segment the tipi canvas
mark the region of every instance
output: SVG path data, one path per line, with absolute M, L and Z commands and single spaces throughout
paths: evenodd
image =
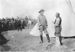
M 59 12 L 62 19 L 62 31 L 61 34 L 62 34 L 62 36 L 75 36 L 75 24 L 74 23 L 75 23 L 75 15 L 73 11 L 72 7 L 70 2 L 70 0 L 46 0 L 46 2 L 44 2 L 44 4 L 43 4 L 43 0 L 39 0 L 42 1 L 41 3 L 42 3 L 42 4 L 38 3 L 39 4 L 41 5 L 41 8 L 45 9 L 45 14 L 48 22 L 48 32 L 49 32 L 49 35 L 50 37 L 54 37 L 54 24 L 51 22 L 55 20 L 55 15 L 58 12 Z M 34 35 L 35 35 L 35 32 Z M 47 3 L 47 2 L 49 2 Z M 44 5 L 44 4 L 46 4 Z M 50 3 L 50 4 L 49 3 Z

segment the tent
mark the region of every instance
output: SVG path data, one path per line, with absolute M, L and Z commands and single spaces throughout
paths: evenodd
M 45 9 L 45 14 L 47 18 L 48 24 L 48 30 L 51 37 L 55 36 L 54 35 L 54 24 L 51 22 L 54 21 L 56 12 L 59 12 L 61 14 L 62 22 L 62 36 L 75 36 L 75 23 L 74 25 L 75 21 L 75 13 L 73 11 L 72 6 L 70 0 L 15 0 L 17 1 L 13 0 L 1 0 L 1 3 L 0 8 L 1 6 L 0 10 L 1 12 L 0 17 L 10 17 L 14 16 L 12 17 L 19 16 L 23 16 L 21 17 L 28 15 L 29 15 L 37 19 L 38 14 L 39 16 L 38 11 L 41 9 Z M 34 35 L 36 35 L 35 33 Z
M 41 4 L 42 2 L 42 5 L 41 5 L 44 10 L 45 8 L 45 13 L 48 23 L 48 30 L 50 37 L 54 37 L 54 24 L 51 22 L 54 21 L 55 17 L 55 15 L 58 11 L 60 13 L 62 20 L 62 33 L 61 31 L 62 36 L 66 37 L 75 36 L 75 23 L 74 25 L 75 21 L 75 14 L 74 14 L 70 0 L 47 0 L 45 1 L 47 2 L 48 1 L 48 3 L 45 3 L 44 1 L 44 4 L 42 0 Z M 40 35 L 36 35 L 39 34 L 37 32 L 39 31 L 37 31 L 35 35 L 33 32 L 34 37 L 35 36 L 39 36 Z M 49 3 L 51 4 L 48 4 Z M 34 27 L 34 29 L 35 29 L 35 28 Z M 37 28 L 36 27 L 36 29 L 37 29 Z

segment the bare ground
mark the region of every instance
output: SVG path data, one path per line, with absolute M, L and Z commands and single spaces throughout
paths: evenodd
M 9 52 L 7 51 L 12 52 L 17 52 L 15 51 L 20 52 L 75 52 L 75 39 L 74 38 L 70 39 L 71 38 L 65 39 L 63 39 L 63 44 L 64 42 L 63 46 L 56 46 L 55 42 L 55 38 L 51 38 L 51 42 L 49 44 L 47 41 L 46 37 L 44 37 L 44 43 L 42 44 L 39 43 L 40 41 L 39 35 L 38 37 L 32 36 L 29 34 L 29 31 L 31 30 L 25 29 L 21 31 L 9 31 L 7 34 L 6 32 L 4 36 L 8 39 L 10 39 L 10 40 L 7 44 L 7 46 L 1 47 L 0 46 L 0 50 L 6 51 Z

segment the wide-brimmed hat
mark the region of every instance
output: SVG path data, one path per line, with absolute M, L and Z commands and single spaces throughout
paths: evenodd
M 44 12 L 44 9 L 42 9 L 38 12 L 41 13 L 39 12 Z
M 59 16 L 61 14 L 58 12 L 55 14 Z

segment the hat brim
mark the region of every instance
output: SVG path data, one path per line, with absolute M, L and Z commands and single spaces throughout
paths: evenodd
M 39 13 L 44 12 L 44 10 L 40 10 Z

